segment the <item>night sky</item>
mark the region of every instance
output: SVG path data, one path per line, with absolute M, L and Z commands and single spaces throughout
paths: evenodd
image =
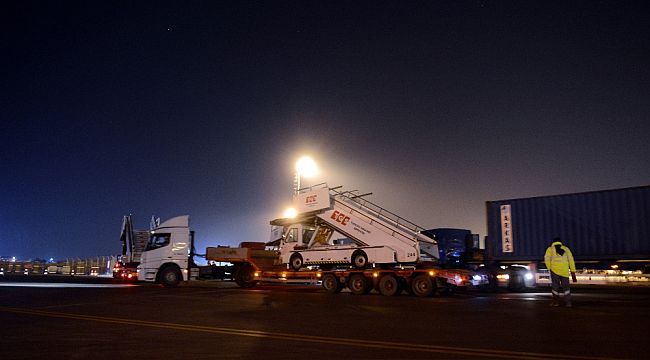
M 167 218 L 189 213 L 200 249 L 209 244 L 236 245 L 242 241 L 267 241 L 271 219 L 279 217 L 291 202 L 293 162 L 304 153 L 314 157 L 322 173 L 316 178 L 303 180 L 303 186 L 322 182 L 375 194 L 369 199 L 425 227 L 462 227 L 486 236 L 485 201 L 626 187 L 650 184 L 650 12 L 643 1 L 452 1 L 396 2 L 320 1 L 178 1 L 8 1 L 1 4 L 2 83 L 0 137 L 0 256 L 59 258 L 118 254 L 122 215 L 133 214 L 138 228 L 147 229 L 151 215 Z

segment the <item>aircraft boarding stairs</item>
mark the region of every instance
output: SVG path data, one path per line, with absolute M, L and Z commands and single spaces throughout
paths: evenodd
M 368 252 L 386 253 L 388 249 L 393 259 L 392 263 L 413 263 L 425 261 L 435 261 L 439 258 L 437 245 L 434 240 L 420 233 L 425 229 L 386 209 L 373 203 L 366 199 L 369 194 L 361 194 L 357 191 L 341 191 L 340 187 L 328 188 L 326 184 L 319 184 L 298 193 L 297 197 L 306 199 L 315 191 L 324 195 L 324 188 L 329 189 L 329 206 L 316 213 L 316 217 L 336 231 L 352 239 L 358 247 Z M 320 186 L 324 187 L 320 189 L 313 189 Z

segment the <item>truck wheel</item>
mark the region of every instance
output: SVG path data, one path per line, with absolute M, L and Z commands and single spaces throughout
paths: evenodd
M 478 290 L 481 292 L 496 292 L 498 289 L 498 281 L 494 274 L 488 271 L 489 272 L 484 272 L 478 273 L 485 275 L 487 279 L 487 283 L 478 286 Z
M 487 292 L 497 292 L 499 289 L 498 280 L 495 274 L 491 272 L 487 272 L 486 274 L 489 282 L 482 287 L 483 288 L 479 287 L 479 289 L 484 291 Z
M 243 288 L 249 288 L 254 287 L 257 283 L 254 276 L 255 271 L 252 266 L 247 264 L 240 267 L 235 273 L 235 281 L 237 285 Z
M 389 296 L 393 296 L 398 295 L 401 291 L 401 285 L 399 281 L 395 276 L 389 274 L 381 277 L 379 281 L 378 287 L 379 291 L 382 295 Z
M 445 279 L 438 278 L 437 280 L 436 287 L 440 295 L 445 296 L 450 296 L 454 295 L 456 288 L 457 287 L 453 285 L 448 283 Z
M 351 261 L 354 267 L 358 269 L 365 269 L 368 263 L 368 259 L 366 254 L 364 251 L 358 250 L 352 254 Z
M 360 295 L 369 293 L 372 289 L 372 282 L 362 274 L 354 274 L 349 277 L 348 283 L 348 287 L 353 295 Z
M 411 283 L 411 290 L 414 295 L 420 297 L 427 297 L 432 296 L 435 290 L 434 284 L 431 278 L 428 274 L 420 274 L 413 279 Z
M 303 265 L 303 259 L 300 253 L 295 253 L 291 255 L 290 260 L 290 264 L 291 268 L 295 271 L 299 271 Z
M 167 267 L 162 270 L 160 277 L 160 281 L 164 287 L 176 287 L 180 282 L 182 278 L 180 273 L 178 269 L 173 267 Z
M 325 274 L 322 279 L 322 286 L 324 290 L 328 293 L 332 294 L 339 293 L 342 289 L 343 286 L 336 276 L 330 273 L 329 274 Z
M 516 272 L 511 274 L 508 284 L 508 289 L 514 292 L 521 292 L 525 290 L 525 285 L 524 278 L 522 274 L 518 272 Z

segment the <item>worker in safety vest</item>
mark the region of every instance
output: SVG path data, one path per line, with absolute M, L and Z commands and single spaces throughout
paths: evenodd
M 560 306 L 561 295 L 563 295 L 566 308 L 571 306 L 571 298 L 569 282 L 570 275 L 574 283 L 577 282 L 575 271 L 576 271 L 573 256 L 569 248 L 563 245 L 560 238 L 556 237 L 546 251 L 544 259 L 547 268 L 550 272 L 552 288 L 552 294 L 553 300 L 550 306 Z

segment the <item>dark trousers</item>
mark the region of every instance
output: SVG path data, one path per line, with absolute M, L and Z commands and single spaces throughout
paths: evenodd
M 551 281 L 552 289 L 553 301 L 558 303 L 563 295 L 566 306 L 567 305 L 571 305 L 571 300 L 570 285 L 569 278 L 561 276 L 556 274 L 551 271 Z

